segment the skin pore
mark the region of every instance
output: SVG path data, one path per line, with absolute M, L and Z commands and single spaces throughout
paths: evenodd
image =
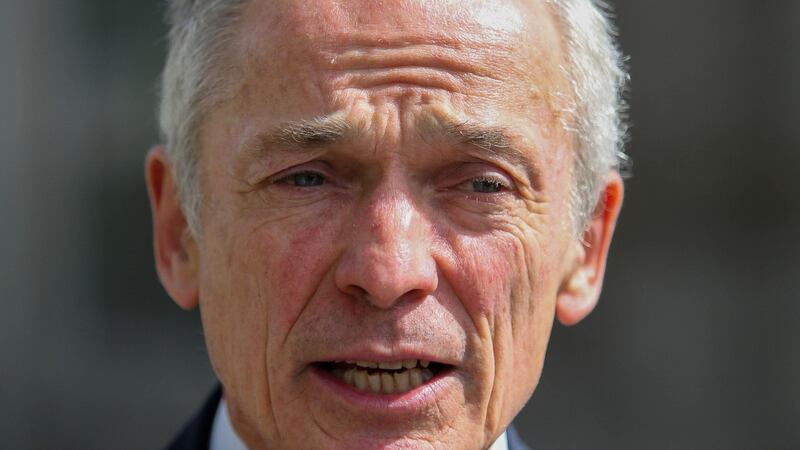
M 334 1 L 253 1 L 246 8 L 230 53 L 231 94 L 216 105 L 202 123 L 200 171 L 203 197 L 199 235 L 189 235 L 178 201 L 171 166 L 159 147 L 148 156 L 147 173 L 154 220 L 157 267 L 164 286 L 179 305 L 189 309 L 199 304 L 210 358 L 223 387 L 235 430 L 250 448 L 420 448 L 471 449 L 488 447 L 504 430 L 533 392 L 539 378 L 554 316 L 571 325 L 590 313 L 599 295 L 607 250 L 623 194 L 618 175 L 610 174 L 597 210 L 582 240 L 576 239 L 569 212 L 573 161 L 569 136 L 561 130 L 558 100 L 569 89 L 558 68 L 562 61 L 559 34 L 548 7 L 542 1 Z M 410 359 L 432 361 L 440 371 L 432 380 L 405 394 L 384 395 L 361 391 L 333 377 L 327 367 L 336 361 L 359 360 L 386 362 Z

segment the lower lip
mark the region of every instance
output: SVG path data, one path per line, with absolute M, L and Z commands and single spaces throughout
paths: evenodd
M 346 383 L 320 367 L 312 366 L 310 373 L 312 382 L 321 386 L 321 390 L 330 392 L 346 404 L 361 410 L 368 410 L 373 412 L 400 413 L 406 413 L 423 409 L 433 404 L 447 394 L 454 384 L 456 376 L 454 367 L 443 369 L 427 382 L 411 390 L 401 394 L 378 394 L 368 390 L 362 391 Z

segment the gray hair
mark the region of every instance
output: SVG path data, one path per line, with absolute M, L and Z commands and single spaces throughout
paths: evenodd
M 229 44 L 234 37 L 240 11 L 248 0 L 168 0 L 169 7 L 167 17 L 169 28 L 167 58 L 162 75 L 161 98 L 159 113 L 159 125 L 167 156 L 172 165 L 183 210 L 191 231 L 196 235 L 199 230 L 202 195 L 198 171 L 200 126 L 211 107 L 218 99 L 225 85 L 223 64 Z
M 576 232 L 583 232 L 595 209 L 607 174 L 612 170 L 626 171 L 630 163 L 624 151 L 624 142 L 627 131 L 625 116 L 627 106 L 623 96 L 629 78 L 624 66 L 624 57 L 615 42 L 616 33 L 609 16 L 610 7 L 600 0 L 547 0 L 553 5 L 556 16 L 561 23 L 566 50 L 566 60 L 562 70 L 571 84 L 571 91 L 566 100 L 565 113 L 562 125 L 573 135 L 575 157 L 573 171 L 575 180 L 571 192 L 573 222 Z
M 571 92 L 564 94 L 564 117 L 562 125 L 574 138 L 575 153 L 574 178 L 570 199 L 575 231 L 583 230 L 592 214 L 599 197 L 605 176 L 628 160 L 622 147 L 626 130 L 623 116 L 625 105 L 622 96 L 628 77 L 624 69 L 623 58 L 615 42 L 615 32 L 607 14 L 608 6 L 599 0 L 547 0 L 561 26 L 566 52 L 566 59 L 562 68 L 571 84 Z M 168 0 L 168 53 L 162 77 L 159 123 L 167 155 L 173 168 L 183 209 L 192 232 L 196 233 L 200 227 L 199 213 L 202 196 L 198 170 L 200 125 L 211 106 L 218 98 L 223 87 L 225 53 L 233 37 L 240 13 L 248 0 Z

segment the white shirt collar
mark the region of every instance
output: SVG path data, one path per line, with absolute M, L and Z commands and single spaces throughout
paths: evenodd
M 492 445 L 489 450 L 508 450 L 508 446 L 507 433 L 504 431 Z
M 224 397 L 220 402 L 216 412 L 212 428 L 209 446 L 209 450 L 247 450 L 247 448 L 235 432 L 231 423 Z M 508 450 L 507 435 L 505 431 L 493 444 L 489 450 Z
M 222 398 L 217 409 L 213 423 L 209 445 L 209 450 L 247 450 L 247 448 L 235 432 L 231 423 L 225 400 L 226 399 Z

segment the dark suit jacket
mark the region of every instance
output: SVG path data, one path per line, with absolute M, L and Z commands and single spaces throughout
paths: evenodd
M 201 409 L 191 420 L 167 448 L 167 450 L 208 450 L 210 437 L 213 423 L 222 392 L 220 387 L 217 387 L 209 398 L 206 400 Z M 522 441 L 512 425 L 507 429 L 508 445 L 509 450 L 530 450 Z

